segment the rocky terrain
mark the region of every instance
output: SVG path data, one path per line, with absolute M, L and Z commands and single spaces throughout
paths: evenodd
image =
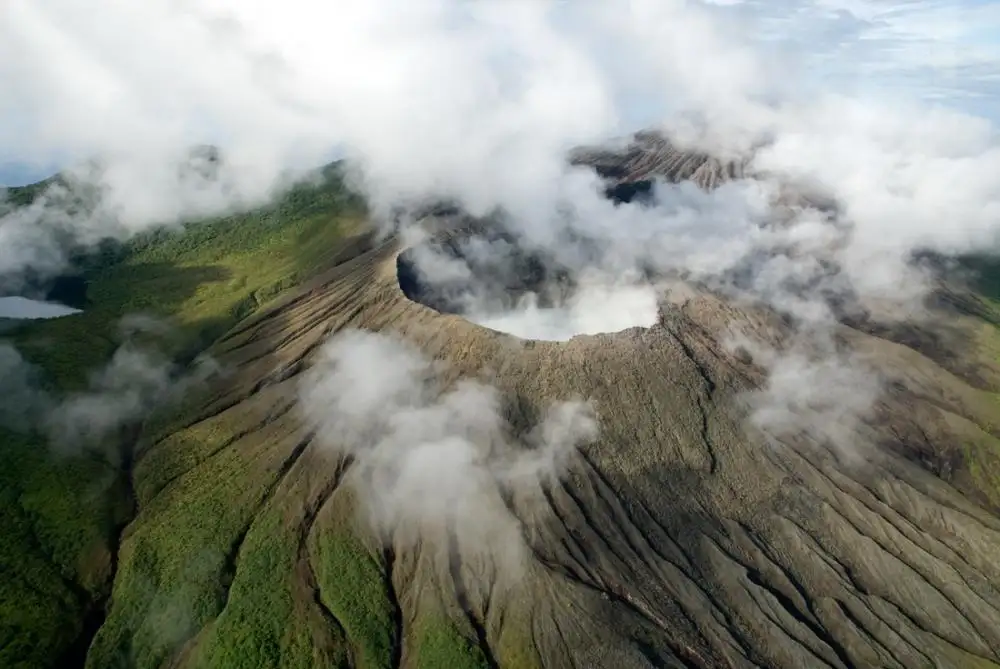
M 638 132 L 625 146 L 617 148 L 582 148 L 574 151 L 570 158 L 571 164 L 588 165 L 610 181 L 609 194 L 620 199 L 621 195 L 629 193 L 628 187 L 642 189 L 655 178 L 662 178 L 672 182 L 691 181 L 703 188 L 713 188 L 729 180 L 743 177 L 747 174 L 746 161 L 737 159 L 720 159 L 703 152 L 681 148 L 657 131 Z
M 558 342 L 528 341 L 476 326 L 440 305 L 423 305 L 400 240 L 363 231 L 345 240 L 320 274 L 237 324 L 208 349 L 226 372 L 164 424 L 145 426 L 131 476 L 138 511 L 122 535 L 109 610 L 87 653 L 87 666 L 192 667 L 666 667 L 991 667 L 1000 665 L 1000 459 L 998 339 L 992 302 L 956 280 L 943 280 L 926 316 L 919 322 L 889 323 L 870 316 L 844 322 L 831 333 L 838 352 L 865 360 L 885 388 L 858 422 L 825 413 L 829 397 L 858 390 L 832 372 L 816 376 L 801 410 L 832 426 L 825 432 L 789 429 L 776 436 L 748 425 L 748 392 L 768 386 L 766 365 L 755 352 L 729 345 L 734 327 L 779 351 L 793 339 L 794 325 L 763 306 L 734 303 L 700 286 L 677 281 L 663 294 L 658 325 Z M 600 427 L 598 438 L 572 451 L 563 476 L 514 487 L 491 481 L 480 498 L 484 513 L 516 531 L 502 540 L 523 546 L 512 568 L 492 539 L 457 530 L 459 508 L 421 529 L 398 525 L 380 536 L 360 513 L 355 456 L 321 440 L 298 406 L 302 385 L 330 338 L 354 329 L 394 335 L 440 363 L 439 381 L 447 388 L 462 378 L 482 379 L 498 389 L 504 418 L 515 438 L 522 438 L 553 401 L 590 398 Z M 609 192 L 659 175 L 711 187 L 742 172 L 739 166 L 673 150 L 651 135 L 623 154 L 589 154 L 583 158 L 610 179 Z

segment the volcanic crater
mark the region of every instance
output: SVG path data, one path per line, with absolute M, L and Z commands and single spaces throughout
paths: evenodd
M 872 406 L 872 415 L 845 429 L 859 447 L 852 463 L 823 436 L 799 430 L 771 440 L 748 428 L 741 397 L 767 387 L 768 371 L 725 345 L 734 325 L 777 350 L 797 334 L 788 322 L 762 306 L 735 304 L 694 285 L 659 303 L 657 323 L 610 336 L 576 337 L 566 342 L 520 341 L 467 321 L 468 274 L 429 286 L 420 276 L 417 254 L 434 249 L 477 269 L 483 299 L 507 309 L 529 290 L 556 304 L 580 281 L 542 259 L 514 248 L 507 273 L 476 257 L 463 236 L 446 232 L 425 248 L 364 232 L 343 245 L 324 273 L 243 321 L 214 344 L 210 352 L 230 372 L 197 406 L 176 434 L 149 444 L 136 463 L 134 479 L 141 512 L 122 541 L 121 571 L 161 583 L 193 564 L 206 575 L 187 581 L 185 593 L 221 601 L 217 609 L 166 635 L 140 615 L 155 604 L 148 588 L 115 588 L 115 602 L 90 651 L 90 666 L 112 666 L 134 636 L 150 647 L 148 666 L 206 666 L 221 638 L 246 639 L 247 654 L 255 657 L 258 629 L 278 630 L 268 641 L 275 649 L 305 646 L 317 666 L 453 666 L 430 662 L 444 620 L 461 640 L 460 647 L 484 667 L 677 667 L 681 668 L 997 666 L 1000 662 L 1000 518 L 993 495 L 970 463 L 999 447 L 994 389 L 1000 388 L 1000 364 L 988 354 L 982 320 L 966 307 L 977 299 L 965 294 L 934 306 L 925 330 L 966 336 L 948 360 L 895 330 L 835 326 L 838 344 L 870 361 L 888 389 Z M 302 379 L 330 337 L 356 328 L 399 336 L 442 365 L 442 382 L 490 374 L 511 426 L 521 429 L 556 399 L 589 398 L 601 427 L 597 440 L 574 451 L 564 477 L 539 483 L 529 500 L 498 483 L 488 502 L 515 526 L 527 559 L 517 579 L 506 581 L 480 546 L 455 534 L 448 519 L 413 543 L 397 532 L 383 538 L 357 522 L 357 494 L 346 482 L 354 462 L 332 456 L 294 408 Z M 637 154 L 635 164 L 669 166 L 677 179 L 729 174 L 729 167 L 703 156 Z M 222 528 L 170 511 L 182 491 L 185 504 L 223 509 L 232 522 Z M 262 577 L 286 605 L 279 620 L 259 599 Z M 237 492 L 212 484 L 233 470 L 250 473 Z M 183 531 L 204 540 L 167 546 L 154 539 Z M 822 377 L 823 392 L 854 392 Z M 220 556 L 205 549 L 225 544 Z

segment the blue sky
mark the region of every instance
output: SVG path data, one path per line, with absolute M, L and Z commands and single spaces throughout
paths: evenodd
M 54 165 L 46 167 L 41 167 L 19 162 L 8 162 L 6 163 L 0 163 L 0 185 L 11 186 L 17 186 L 26 184 L 36 182 L 49 176 L 57 169 Z
M 724 15 L 739 16 L 753 26 L 759 43 L 796 55 L 799 67 L 810 72 L 810 79 L 866 94 L 883 93 L 901 94 L 952 106 L 1000 121 L 1000 3 L 993 0 L 746 0 L 726 3 L 717 9 Z

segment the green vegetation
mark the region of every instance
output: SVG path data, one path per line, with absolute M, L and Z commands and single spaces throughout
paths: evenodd
M 0 204 L 5 203 L 14 207 L 21 207 L 29 205 L 45 192 L 51 185 L 62 185 L 62 179 L 57 175 L 43 180 L 36 183 L 17 187 L 11 187 L 0 189 Z
M 464 636 L 448 620 L 426 620 L 421 623 L 417 639 L 417 656 L 416 665 L 422 669 L 442 669 L 449 668 L 488 669 L 489 663 L 478 645 Z
M 360 205 L 330 173 L 322 186 L 296 186 L 277 204 L 253 212 L 185 225 L 184 231 L 162 228 L 140 236 L 119 247 L 108 247 L 98 258 L 91 258 L 84 269 L 88 304 L 82 314 L 35 323 L 15 335 L 24 355 L 44 368 L 60 387 L 75 387 L 84 381 L 88 372 L 112 353 L 118 342 L 116 329 L 121 316 L 139 313 L 168 318 L 179 330 L 172 353 L 185 356 L 197 352 L 263 303 L 321 269 L 326 258 L 337 249 L 340 237 L 357 228 L 363 214 Z
M 201 635 L 193 666 L 216 667 L 311 667 L 314 654 L 323 656 L 323 666 L 348 666 L 343 637 L 335 626 L 307 623 L 305 584 L 297 582 L 297 577 L 304 576 L 298 563 L 300 542 L 295 528 L 289 526 L 286 510 L 273 502 L 254 523 L 240 552 L 239 564 L 225 609 L 215 622 Z M 314 643 L 312 632 L 328 637 L 322 647 Z
M 99 598 L 111 578 L 110 539 L 116 525 L 124 521 L 127 510 L 116 473 L 98 461 L 82 457 L 53 460 L 35 439 L 7 433 L 3 434 L 4 465 L 0 470 L 0 667 L 30 667 L 54 665 L 61 650 L 69 647 L 80 633 L 89 603 Z
M 87 666 L 104 667 L 112 660 L 128 661 L 140 667 L 159 667 L 186 640 L 220 614 L 227 598 L 227 584 L 233 579 L 234 559 L 263 505 L 269 498 L 291 453 L 280 439 L 280 431 L 264 432 L 240 449 L 227 449 L 179 479 L 141 509 L 141 519 L 122 546 L 111 614 L 96 637 Z M 265 597 L 278 597 L 281 591 L 259 593 Z
M 963 451 L 964 460 L 976 489 L 980 491 L 995 508 L 1000 508 L 1000 440 L 993 438 L 986 438 L 979 442 L 966 444 Z
M 1000 258 L 985 255 L 963 257 L 959 263 L 963 270 L 970 273 L 971 287 L 983 301 L 982 320 L 975 333 L 973 345 L 982 360 L 993 360 L 1000 363 Z M 994 425 L 981 426 L 982 431 L 968 437 L 962 448 L 962 460 L 971 480 L 972 487 L 982 495 L 984 500 L 996 508 L 1000 508 L 1000 439 Z M 995 392 L 996 400 L 1000 405 L 1000 392 Z
M 2 433 L 7 463 L 0 475 L 0 567 L 0 667 L 90 666 L 160 667 L 181 651 L 187 667 L 393 667 L 400 647 L 398 612 L 381 560 L 352 530 L 353 506 L 347 493 L 337 492 L 338 504 L 315 509 L 307 522 L 306 509 L 317 504 L 296 459 L 301 456 L 294 418 L 264 422 L 243 404 L 186 427 L 176 428 L 199 402 L 156 415 L 143 427 L 142 442 L 159 442 L 127 472 L 121 470 L 115 442 L 98 452 L 53 457 L 41 436 Z M 343 188 L 336 168 L 327 169 L 322 183 L 295 187 L 276 204 L 251 212 L 149 232 L 122 244 L 108 243 L 77 258 L 71 288 L 86 287 L 79 315 L 20 326 L 7 333 L 25 357 L 40 368 L 51 391 L 62 392 L 80 389 L 120 344 L 119 324 L 123 316 L 141 314 L 164 319 L 174 328 L 156 344 L 175 360 L 188 361 L 266 302 L 329 265 L 343 238 L 360 229 L 364 206 Z M 419 667 L 486 667 L 481 650 L 443 617 L 415 622 L 412 641 Z M 31 187 L 12 192 L 9 201 L 26 205 L 43 190 Z M 139 516 L 119 543 L 119 534 L 138 510 Z
M 402 641 L 395 638 L 391 595 L 383 577 L 383 567 L 346 528 L 339 528 L 316 535 L 316 578 L 324 604 L 341 622 L 349 639 L 356 649 L 358 669 L 391 669 L 394 646 Z
M 108 359 L 119 343 L 118 324 L 123 316 L 140 313 L 165 319 L 176 328 L 164 345 L 168 354 L 182 360 L 190 358 L 262 304 L 319 271 L 342 237 L 356 230 L 364 216 L 360 201 L 343 188 L 336 166 L 329 167 L 319 183 L 296 186 L 274 204 L 251 212 L 186 225 L 185 230 L 159 229 L 121 244 L 103 244 L 97 252 L 79 257 L 78 270 L 87 288 L 83 314 L 22 325 L 7 333 L 28 360 L 40 367 L 51 390 L 61 392 L 85 386 L 88 376 Z M 4 466 L 0 471 L 0 667 L 45 667 L 79 663 L 85 648 L 74 646 L 83 636 L 85 623 L 99 614 L 110 588 L 118 533 L 133 511 L 128 476 L 103 454 L 51 455 L 43 437 L 1 431 Z M 209 528 L 214 540 L 204 545 L 210 555 L 198 566 L 165 563 L 136 573 L 181 574 L 192 589 L 188 571 L 213 572 L 228 551 L 233 532 L 243 532 L 252 508 L 234 518 L 216 513 L 232 509 L 237 487 L 252 499 L 262 498 L 265 489 L 249 490 L 238 472 L 228 471 L 230 487 L 219 477 L 204 482 L 204 489 L 215 496 L 192 495 L 164 513 L 160 526 L 168 526 L 171 514 L 200 514 L 221 526 Z M 176 537 L 139 541 L 131 556 L 121 556 L 122 563 L 164 559 L 152 546 L 172 545 Z M 218 612 L 217 593 L 189 593 L 196 612 L 189 625 Z M 25 205 L 42 191 L 38 186 L 8 191 L 8 202 Z M 162 584 L 129 582 L 127 573 L 117 588 L 149 592 Z M 187 621 L 158 620 L 148 624 L 181 630 Z M 268 477 L 258 478 L 264 488 Z

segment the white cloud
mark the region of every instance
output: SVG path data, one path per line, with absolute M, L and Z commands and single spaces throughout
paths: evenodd
M 991 118 L 997 99 L 997 9 L 991 3 L 786 0 L 782 2 L 703 3 L 662 0 L 615 2 L 388 0 L 330 4 L 310 0 L 244 1 L 9 0 L 0 29 L 0 155 L 29 163 L 104 154 L 107 216 L 69 221 L 87 241 L 105 234 L 128 234 L 155 222 L 265 196 L 286 167 L 319 159 L 336 146 L 361 165 L 368 194 L 377 207 L 432 195 L 451 196 L 476 215 L 502 206 L 516 232 L 576 270 L 590 266 L 611 277 L 652 266 L 750 293 L 815 324 L 829 318 L 822 292 L 830 288 L 874 299 L 912 300 L 922 295 L 921 273 L 909 264 L 912 252 L 926 248 L 950 253 L 995 248 L 1000 224 L 1000 150 Z M 639 117 L 659 120 L 688 140 L 735 153 L 761 146 L 749 167 L 770 173 L 762 182 L 739 182 L 706 194 L 688 186 L 660 188 L 658 207 L 614 207 L 603 199 L 595 176 L 565 167 L 565 150 L 613 136 Z M 40 263 L 58 267 L 62 253 L 31 221 L 3 219 L 0 273 Z M 228 158 L 221 188 L 180 180 L 175 165 L 193 142 L 222 144 Z M 806 207 L 774 207 L 779 182 L 808 183 L 838 202 L 836 215 Z M 568 235 L 587 236 L 601 252 L 589 255 Z
M 502 415 L 501 396 L 495 388 L 465 379 L 448 389 L 437 386 L 434 363 L 413 346 L 390 335 L 353 330 L 339 333 L 324 346 L 319 360 L 303 378 L 299 397 L 306 421 L 317 430 L 317 441 L 330 452 L 355 458 L 350 481 L 360 496 L 364 515 L 384 536 L 427 537 L 450 522 L 461 543 L 506 559 L 506 567 L 518 567 L 524 546 L 519 526 L 502 501 L 500 492 L 538 493 L 540 484 L 563 474 L 569 458 L 577 447 L 593 440 L 597 434 L 597 422 L 589 405 L 574 401 L 554 403 L 536 428 L 516 439 Z
M 577 335 L 597 334 L 619 331 L 634 327 L 651 327 L 657 322 L 659 314 L 657 290 L 647 285 L 615 285 L 603 282 L 595 285 L 583 285 L 564 302 L 552 307 L 539 306 L 537 297 L 532 293 L 525 295 L 521 303 L 510 310 L 497 314 L 469 312 L 465 314 L 469 320 L 489 328 L 527 339 L 558 341 L 566 341 Z
M 86 386 L 69 393 L 58 394 L 44 388 L 42 371 L 26 361 L 11 343 L 0 340 L 0 391 L 6 397 L 0 413 L 0 426 L 45 435 L 55 452 L 68 452 L 80 449 L 92 449 L 110 457 L 117 457 L 120 444 L 116 432 L 140 422 L 154 410 L 170 404 L 197 387 L 219 371 L 215 362 L 207 357 L 199 357 L 189 370 L 182 370 L 153 346 L 136 344 L 134 334 L 164 335 L 170 330 L 165 324 L 148 317 L 135 316 L 122 319 L 120 326 L 121 343 L 106 364 L 90 372 Z
M 775 442 L 803 437 L 835 447 L 840 454 L 852 459 L 864 454 L 865 449 L 858 436 L 864 421 L 871 418 L 873 408 L 881 390 L 881 379 L 867 361 L 855 354 L 838 350 L 832 339 L 821 333 L 812 333 L 791 342 L 787 348 L 779 352 L 739 336 L 734 337 L 726 344 L 732 349 L 743 349 L 751 354 L 755 363 L 767 371 L 768 377 L 762 389 L 745 395 L 750 411 L 749 424 Z

